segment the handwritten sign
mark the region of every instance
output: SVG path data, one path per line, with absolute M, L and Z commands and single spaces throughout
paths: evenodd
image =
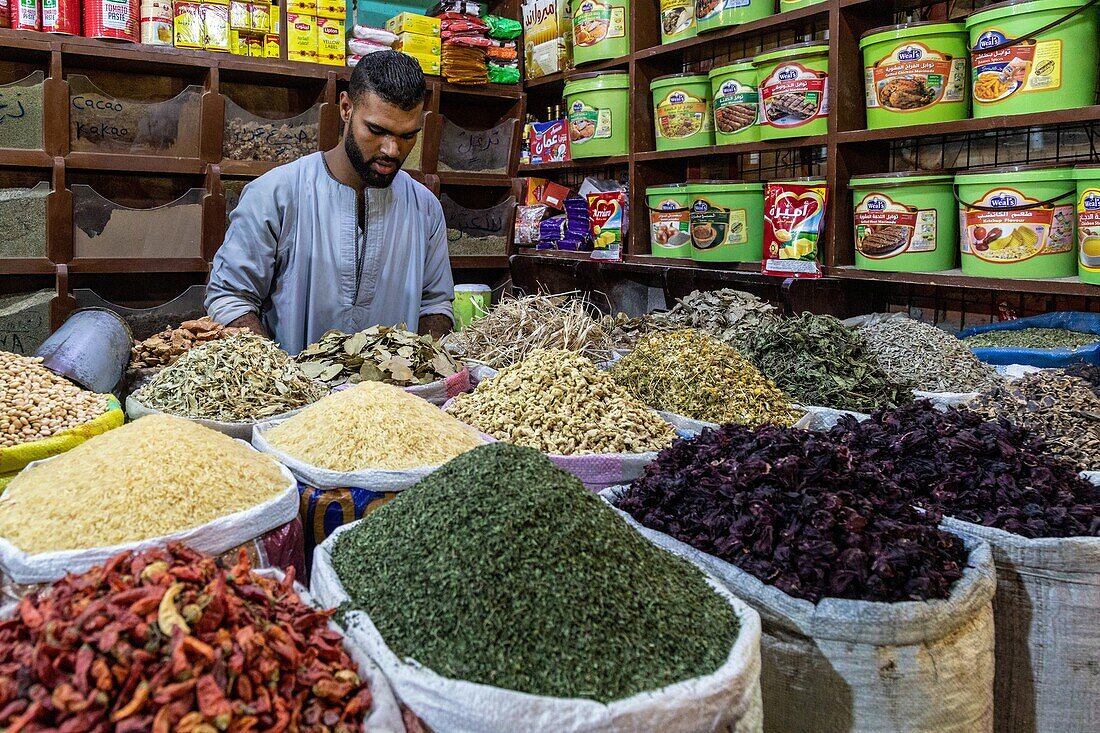
M 503 173 L 507 172 L 515 126 L 515 120 L 506 120 L 490 130 L 480 131 L 463 129 L 443 117 L 439 156 L 440 163 L 452 171 L 490 172 Z
M 181 155 L 197 154 L 200 111 L 201 87 L 191 86 L 172 99 L 159 102 L 148 102 L 118 98 L 105 93 L 84 76 L 70 77 L 70 140 L 73 150 L 105 152 L 141 152 L 141 148 L 163 153 L 174 152 Z
M 49 305 L 54 295 L 53 290 L 43 290 L 34 293 L 0 297 L 0 349 L 23 355 L 33 355 L 49 333 Z
M 516 204 L 516 197 L 511 197 L 497 205 L 484 209 L 473 209 L 462 206 L 445 194 L 440 197 L 448 229 L 455 229 L 476 237 L 499 236 L 506 234 L 508 223 Z

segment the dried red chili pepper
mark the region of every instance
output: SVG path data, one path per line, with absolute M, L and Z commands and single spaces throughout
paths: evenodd
M 164 549 L 115 556 L 104 567 L 66 578 L 22 600 L 12 619 L 0 623 L 0 729 L 7 733 L 87 733 L 91 731 L 174 733 L 281 731 L 358 733 L 371 702 L 370 690 L 360 681 L 354 664 L 329 626 L 330 613 L 307 608 L 293 590 L 293 572 L 280 583 L 253 573 L 247 554 L 242 553 L 232 568 L 177 544 Z

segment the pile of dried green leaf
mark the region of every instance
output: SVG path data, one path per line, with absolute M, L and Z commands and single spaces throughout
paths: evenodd
M 378 381 L 403 387 L 428 384 L 447 378 L 463 369 L 430 335 L 420 336 L 401 328 L 375 326 L 353 334 L 333 330 L 324 334 L 319 342 L 306 348 L 295 359 L 308 377 L 327 383 L 330 387 L 367 381 Z

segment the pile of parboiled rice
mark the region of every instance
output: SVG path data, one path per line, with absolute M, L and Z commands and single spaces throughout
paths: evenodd
M 53 459 L 23 471 L 10 484 L 0 500 L 0 535 L 27 553 L 94 548 L 139 541 L 183 531 L 268 501 L 287 489 L 289 481 L 274 460 L 229 437 L 181 418 L 154 414 L 98 436 Z
M 316 467 L 345 472 L 369 469 L 402 470 L 440 465 L 484 443 L 475 431 L 428 402 L 397 387 L 379 382 L 363 382 L 348 390 L 333 393 L 266 432 L 263 436 L 269 445 L 286 454 Z

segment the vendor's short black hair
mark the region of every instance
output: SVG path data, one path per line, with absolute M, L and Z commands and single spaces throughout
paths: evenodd
M 354 68 L 349 85 L 349 96 L 353 102 L 358 102 L 366 92 L 373 93 L 384 101 L 401 109 L 407 111 L 424 102 L 427 92 L 425 77 L 418 62 L 410 56 L 393 50 L 383 50 L 364 55 Z

